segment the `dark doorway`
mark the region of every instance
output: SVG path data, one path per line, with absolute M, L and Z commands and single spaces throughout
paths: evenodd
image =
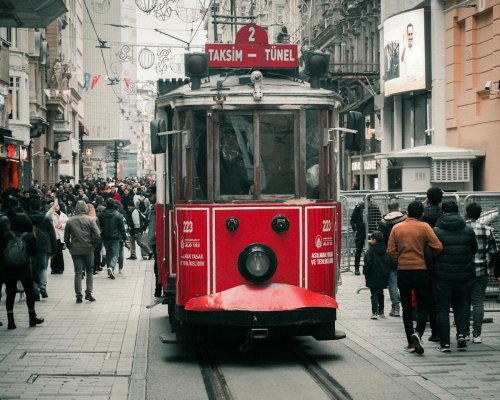
M 398 168 L 394 168 L 392 169 L 388 169 L 388 190 L 391 192 L 398 192 L 402 191 L 402 169 Z

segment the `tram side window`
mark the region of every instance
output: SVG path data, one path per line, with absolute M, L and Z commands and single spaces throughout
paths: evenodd
M 260 114 L 260 143 L 261 167 L 262 175 L 266 177 L 266 184 L 261 187 L 263 194 L 295 194 L 295 169 L 294 146 L 294 114 Z
M 193 154 L 194 158 L 193 167 L 193 195 L 195 200 L 205 200 L 207 197 L 207 140 L 206 111 L 199 111 L 194 113 L 194 119 Z
M 253 159 L 253 119 L 252 115 L 228 115 L 226 114 L 222 120 L 220 127 L 220 191 L 221 195 L 246 195 L 250 194 L 253 183 L 254 166 Z
M 320 130 L 321 114 L 319 110 L 306 110 L 306 174 L 307 194 L 307 198 L 314 199 L 319 198 L 319 136 Z

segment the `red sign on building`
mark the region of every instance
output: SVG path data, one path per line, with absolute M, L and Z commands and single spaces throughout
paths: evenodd
M 294 44 L 269 44 L 267 33 L 263 28 L 255 24 L 250 24 L 241 28 L 236 35 L 236 39 L 234 44 L 205 44 L 205 51 L 208 55 L 210 68 L 278 68 L 293 69 L 298 67 L 298 47 Z

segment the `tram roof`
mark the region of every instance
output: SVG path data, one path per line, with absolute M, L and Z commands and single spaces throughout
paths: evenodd
M 258 100 L 254 99 L 254 87 L 250 82 L 249 75 L 230 76 L 222 75 L 213 75 L 203 81 L 200 89 L 192 90 L 189 83 L 156 98 L 159 107 L 169 105 L 171 101 L 177 106 L 212 105 L 216 108 L 217 104 L 214 98 L 219 94 L 225 96 L 224 107 L 234 105 L 288 105 L 292 106 L 303 105 L 314 105 L 331 106 L 337 108 L 341 106 L 342 97 L 337 93 L 327 89 L 312 89 L 308 83 L 285 77 L 276 77 L 264 76 L 261 82 L 262 99 Z M 221 90 L 217 90 L 217 81 L 222 82 Z

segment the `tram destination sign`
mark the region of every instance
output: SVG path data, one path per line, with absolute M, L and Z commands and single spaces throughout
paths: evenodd
M 293 69 L 298 68 L 298 46 L 294 44 L 269 44 L 267 33 L 263 28 L 255 24 L 250 24 L 241 28 L 236 35 L 236 39 L 234 44 L 226 44 L 214 43 L 205 45 L 205 51 L 208 55 L 209 68 L 270 68 Z

